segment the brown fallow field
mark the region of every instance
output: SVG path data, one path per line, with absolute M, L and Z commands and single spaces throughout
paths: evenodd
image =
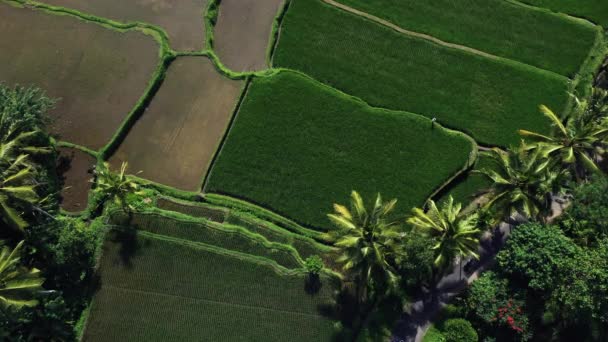
M 235 71 L 258 71 L 268 67 L 266 58 L 273 22 L 283 4 L 283 0 L 222 0 L 220 5 L 217 23 L 214 32 L 214 48 L 224 65 Z
M 205 37 L 204 12 L 207 6 L 208 0 L 183 0 L 179 1 L 171 0 L 55 0 L 42 0 L 42 2 L 77 10 L 81 12 L 122 22 L 143 22 L 152 24 L 160 27 L 166 31 L 169 37 L 171 47 L 176 50 L 183 51 L 203 50 Z
M 48 96 L 59 99 L 55 109 L 51 112 L 52 120 L 51 131 L 61 139 L 97 150 L 104 146 L 111 138 L 123 120 L 144 93 L 158 63 L 159 57 L 159 46 L 152 37 L 136 31 L 119 32 L 66 15 L 51 15 L 43 11 L 16 7 L 0 1 L 0 78 L 0 82 L 7 84 L 33 85 L 45 90 Z
M 245 82 L 232 80 L 222 76 L 207 57 L 180 57 L 173 62 L 169 68 L 165 81 L 148 108 L 128 134 L 126 138 L 110 161 L 114 168 L 118 168 L 123 161 L 128 161 L 131 172 L 142 171 L 141 177 L 166 185 L 189 191 L 199 191 L 208 168 L 227 128 Z

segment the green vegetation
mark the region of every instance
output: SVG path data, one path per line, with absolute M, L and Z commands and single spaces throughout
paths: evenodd
M 517 150 L 506 152 L 496 149 L 492 151 L 491 157 L 495 163 L 495 169 L 483 169 L 479 172 L 492 180 L 492 186 L 489 192 L 490 200 L 483 206 L 495 219 L 495 223 L 504 221 L 511 222 L 519 213 L 532 220 L 545 221 L 551 212 L 552 195 L 563 193 L 570 179 L 571 174 L 547 156 L 542 155 L 538 150 L 530 151 L 528 147 L 523 144 Z
M 418 208 L 413 208 L 413 214 L 407 221 L 411 226 L 423 233 L 437 238 L 437 244 L 431 248 L 435 251 L 435 256 L 434 264 L 438 267 L 440 271 L 445 271 L 450 269 L 456 259 L 463 259 L 471 256 L 478 259 L 479 236 L 482 231 L 477 228 L 478 214 L 465 215 L 461 212 L 462 206 L 460 203 L 454 204 L 454 200 L 451 196 L 439 209 L 433 200 L 428 200 L 428 211 Z
M 608 237 L 608 196 L 608 178 L 604 176 L 596 176 L 592 182 L 582 184 L 576 187 L 572 192 L 574 198 L 571 203 L 563 218 L 559 223 L 561 228 L 566 234 L 580 245 L 585 246 L 593 246 L 600 240 Z
M 397 244 L 403 232 L 397 222 L 391 220 L 390 216 L 397 202 L 395 199 L 384 203 L 379 193 L 372 207 L 367 209 L 361 196 L 355 191 L 351 192 L 350 209 L 340 204 L 334 204 L 334 213 L 327 215 L 336 228 L 329 233 L 340 251 L 340 255 L 336 261 L 341 265 L 343 271 L 353 275 L 356 286 L 356 299 L 359 305 L 364 306 L 373 305 L 381 299 L 397 291 L 398 279 L 396 268 L 390 262 L 398 257 Z
M 608 28 L 608 2 L 601 0 L 518 0 L 518 1 L 532 5 L 547 8 L 557 12 L 565 13 L 577 17 L 584 18 Z
M 41 291 L 44 279 L 40 277 L 40 270 L 36 269 L 27 269 L 21 265 L 21 251 L 24 241 L 20 241 L 14 249 L 7 246 L 2 246 L 0 253 L 0 306 L 4 310 L 11 306 L 19 308 L 25 306 L 31 307 L 35 306 L 39 303 L 35 298 L 36 293 Z
M 436 117 L 439 123 L 469 133 L 480 143 L 503 146 L 516 145 L 519 140 L 516 129 L 528 129 L 548 133 L 550 129 L 549 121 L 535 114 L 539 104 L 544 103 L 560 112 L 566 109 L 568 80 L 564 77 L 507 61 L 495 60 L 460 50 L 443 47 L 425 40 L 407 36 L 352 14 L 347 13 L 316 0 L 309 1 L 293 0 L 285 16 L 280 39 L 274 58 L 274 65 L 299 70 L 322 82 L 362 99 L 373 106 L 407 111 L 424 115 L 430 118 Z
M 518 61 L 567 76 L 572 77 L 577 73 L 594 44 L 597 31 L 595 27 L 573 20 L 512 2 L 500 0 L 476 0 L 460 1 L 442 0 L 433 2 L 412 0 L 397 1 L 391 0 L 377 0 L 372 2 L 364 0 L 342 0 L 340 2 L 389 21 L 405 29 L 429 35 L 447 42 L 459 44 L 498 56 Z
M 145 231 L 157 234 L 169 236 L 181 239 L 215 246 L 225 249 L 249 254 L 273 260 L 278 264 L 286 268 L 303 268 L 303 263 L 295 249 L 290 246 L 277 243 L 272 243 L 261 236 L 253 234 L 247 230 L 237 226 L 222 225 L 209 221 L 197 221 L 185 218 L 171 217 L 169 213 L 152 213 L 148 214 L 138 213 L 127 215 L 117 212 L 112 216 L 112 222 L 121 226 L 132 227 L 140 231 Z
M 579 179 L 583 178 L 586 173 L 602 173 L 595 161 L 600 158 L 603 151 L 597 147 L 604 145 L 608 137 L 608 120 L 601 117 L 596 117 L 590 112 L 586 102 L 582 103 L 578 102 L 579 109 L 572 116 L 562 120 L 549 108 L 541 105 L 540 109 L 544 115 L 550 119 L 557 128 L 554 137 L 524 130 L 519 131 L 520 135 L 536 143 L 530 146 L 546 156 L 556 160 L 559 165 L 568 170 Z
M 466 166 L 475 147 L 466 136 L 432 125 L 430 120 L 415 115 L 370 108 L 363 103 L 325 87 L 299 74 L 291 72 L 279 72 L 271 77 L 254 79 L 226 141 L 211 172 L 206 190 L 241 197 L 268 207 L 304 224 L 314 227 L 328 227 L 328 222 L 324 214 L 334 200 L 342 198 L 355 187 L 360 190 L 364 197 L 379 191 L 390 196 L 399 196 L 404 199 L 403 208 L 409 208 L 422 203 L 443 183 Z
M 446 188 L 446 192 L 439 198 L 438 203 L 444 203 L 450 196 L 453 197 L 455 202 L 459 203 L 468 204 L 478 196 L 488 189 L 492 183 L 491 179 L 477 171 L 484 169 L 495 169 L 495 164 L 493 160 L 487 152 L 480 152 L 477 160 L 472 170 L 465 174 L 460 178 L 456 180 Z
M 329 340 L 333 334 L 333 322 L 321 314 L 322 307 L 333 304 L 333 293 L 336 288 L 332 279 L 322 275 L 320 291 L 313 296 L 305 293 L 303 288 L 305 273 L 288 274 L 267 262 L 197 245 L 188 244 L 147 233 L 141 233 L 128 237 L 118 233 L 105 243 L 105 252 L 100 265 L 102 287 L 93 305 L 85 334 L 85 339 L 92 337 L 105 340 L 145 338 L 151 340 L 162 340 L 169 337 L 184 340 L 199 339 L 216 341 L 249 339 L 271 341 L 283 340 L 285 335 L 294 341 Z M 158 270 L 171 270 L 169 274 Z M 124 262 L 116 264 L 117 259 Z

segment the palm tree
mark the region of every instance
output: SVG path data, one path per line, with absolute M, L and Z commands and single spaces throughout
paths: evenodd
M 495 163 L 495 169 L 484 169 L 476 171 L 488 177 L 493 183 L 490 189 L 485 192 L 491 198 L 484 208 L 492 213 L 497 223 L 502 221 L 511 222 L 517 214 L 522 214 L 529 218 L 543 221 L 550 212 L 554 194 L 562 193 L 569 179 L 569 172 L 544 157 L 541 150 L 532 150 L 523 143 L 517 151 L 506 152 L 495 148 L 489 156 Z
M 438 239 L 438 243 L 432 247 L 436 252 L 436 258 L 434 262 L 437 268 L 442 271 L 448 269 L 457 258 L 463 259 L 470 256 L 479 259 L 477 251 L 479 244 L 479 235 L 482 231 L 477 228 L 478 215 L 476 213 L 469 215 L 464 215 L 461 211 L 463 206 L 459 203 L 455 204 L 451 195 L 446 203 L 439 209 L 433 200 L 428 200 L 428 211 L 426 212 L 420 208 L 413 208 L 413 216 L 408 219 L 407 222 L 422 233 L 432 236 Z M 462 274 L 462 261 L 461 264 L 461 276 Z
M 528 148 L 540 150 L 544 158 L 548 157 L 571 170 L 577 179 L 583 179 L 586 173 L 599 173 L 600 169 L 596 163 L 598 155 L 602 153 L 608 137 L 608 120 L 597 120 L 593 114 L 595 105 L 591 106 L 586 103 L 577 100 L 576 113 L 563 122 L 558 117 L 553 111 L 544 105 L 540 106 L 541 113 L 548 117 L 557 129 L 553 137 L 525 130 L 518 130 L 519 134 L 535 142 Z
M 27 155 L 22 155 L 11 161 L 6 167 L 6 161 L 0 160 L 0 211 L 3 221 L 12 228 L 21 232 L 29 225 L 23 217 L 23 209 L 31 208 L 37 204 L 40 199 L 35 190 L 34 181 L 34 173 L 31 166 L 27 165 Z
M 21 248 L 24 245 L 22 240 L 12 251 L 8 246 L 3 246 L 0 252 L 0 306 L 4 309 L 11 307 L 35 306 L 39 302 L 33 297 L 36 293 L 42 291 L 42 286 L 44 279 L 40 277 L 40 272 L 37 268 L 28 269 L 20 264 Z
M 351 197 L 351 209 L 339 204 L 334 204 L 334 213 L 327 215 L 337 229 L 328 233 L 342 253 L 336 261 L 341 264 L 344 271 L 351 273 L 355 276 L 357 291 L 357 300 L 359 304 L 368 302 L 371 297 L 375 300 L 395 289 L 398 282 L 397 272 L 392 263 L 399 252 L 396 247 L 396 240 L 401 238 L 402 234 L 396 222 L 389 221 L 388 216 L 393 210 L 397 201 L 394 199 L 385 203 L 379 193 L 371 210 L 366 209 L 362 199 L 358 192 L 352 190 Z
M 132 206 L 128 204 L 127 199 L 128 195 L 135 193 L 139 190 L 139 185 L 127 177 L 128 162 L 123 162 L 119 173 L 114 173 L 110 170 L 110 166 L 108 163 L 104 163 L 103 167 L 97 172 L 97 186 L 95 190 L 99 193 L 101 193 L 105 200 L 111 200 L 125 211 L 130 211 L 135 209 Z

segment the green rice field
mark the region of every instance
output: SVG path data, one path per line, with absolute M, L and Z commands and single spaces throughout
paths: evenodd
M 326 87 L 300 74 L 292 72 L 281 72 L 271 77 L 254 79 L 210 175 L 206 191 L 231 195 L 259 203 L 301 223 L 313 227 L 328 227 L 327 215 L 333 202 L 345 202 L 351 190 L 356 189 L 369 197 L 378 191 L 388 198 L 398 197 L 401 201 L 400 208 L 408 208 L 422 204 L 434 190 L 466 166 L 475 148 L 471 140 L 462 135 L 439 127 L 433 128 L 430 120 L 413 114 L 372 108 L 357 100 Z
M 574 95 L 583 97 L 590 92 L 608 51 L 608 0 L 263 0 L 5 0 L 0 0 L 0 85 L 35 85 L 58 102 L 49 112 L 49 142 L 59 153 L 56 163 L 39 170 L 45 177 L 57 170 L 57 180 L 31 182 L 36 191 L 58 190 L 40 204 L 60 196 L 50 234 L 42 244 L 27 246 L 29 266 L 38 265 L 37 254 L 76 263 L 83 244 L 83 265 L 72 265 L 86 287 L 82 300 L 61 302 L 63 283 L 73 275 L 52 276 L 63 264 L 41 267 L 47 297 L 24 318 L 62 320 L 72 341 L 254 341 L 275 342 L 416 340 L 398 318 L 418 295 L 418 285 L 429 283 L 423 265 L 396 265 L 425 252 L 422 239 L 411 239 L 407 218 L 415 207 L 424 207 L 429 198 L 443 203 L 450 196 L 469 208 L 485 199 L 478 196 L 492 181 L 475 171 L 495 167 L 487 152 L 492 146 L 506 150 L 521 143 L 520 129 L 551 135 L 554 129 L 538 109 L 542 103 L 562 117 L 573 113 Z M 359 191 L 368 207 L 378 193 L 385 200 L 398 199 L 392 218 L 403 225 L 405 251 L 392 250 L 383 261 L 401 273 L 399 290 L 373 304 L 370 317 L 357 317 L 358 301 L 375 300 L 375 291 L 359 291 L 361 275 L 343 267 L 344 240 L 337 244 L 328 215 L 336 203 L 348 205 L 351 191 Z M 0 121 L 0 138 L 7 140 L 12 133 Z M 364 260 L 369 250 L 356 240 Z M 36 224 L 31 232 L 45 231 L 46 224 Z M 127 162 L 125 177 L 115 174 Z M 54 304 L 65 312 L 53 317 Z M 385 284 L 371 279 L 375 290 Z M 33 335 L 15 340 L 40 339 Z
M 513 2 L 501 0 L 448 0 L 430 1 L 408 0 L 340 0 L 339 2 L 389 21 L 405 29 L 430 35 L 447 42 L 459 44 L 498 56 L 518 61 L 570 77 L 575 75 L 579 70 L 596 39 L 597 28 L 580 22 L 542 10 L 538 10 Z
M 323 277 L 321 291 L 313 296 L 304 292 L 304 275 L 299 273 L 289 274 L 263 261 L 236 257 L 224 252 L 193 245 L 187 245 L 149 233 L 140 233 L 131 241 L 127 241 L 118 234 L 112 237 L 105 243 L 99 271 L 102 281 L 101 287 L 94 300 L 84 337 L 84 341 L 144 340 L 148 341 L 179 340 L 195 340 L 216 341 L 231 340 L 242 341 L 251 340 L 280 341 L 282 336 L 289 336 L 291 341 L 330 340 L 334 333 L 332 320 L 323 314 L 325 306 L 332 305 L 336 281 Z M 125 242 L 132 254 L 126 255 Z
M 577 17 L 584 18 L 604 27 L 608 27 L 608 3 L 604 0 L 518 0 L 518 1 L 532 5 L 549 9 L 554 11 L 568 14 Z
M 567 101 L 568 83 L 567 78 L 520 64 L 494 60 L 460 50 L 439 46 L 428 41 L 400 34 L 391 29 L 335 8 L 318 0 L 305 1 L 294 0 L 285 16 L 280 38 L 274 58 L 274 66 L 299 70 L 326 84 L 362 99 L 372 106 L 407 111 L 424 115 L 452 128 L 468 133 L 480 143 L 491 145 L 508 146 L 520 142 L 516 129 L 528 129 L 547 133 L 551 129 L 544 117 L 537 114 L 539 104 L 544 103 L 558 112 L 563 112 Z

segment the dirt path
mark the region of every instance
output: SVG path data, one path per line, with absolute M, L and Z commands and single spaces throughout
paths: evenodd
M 385 26 L 403 34 L 422 39 L 427 40 L 439 45 L 464 51 L 477 55 L 496 60 L 504 60 L 504 58 L 462 45 L 446 42 L 430 35 L 420 33 L 404 29 L 388 21 L 365 12 L 356 9 L 333 0 L 322 0 L 326 3 L 333 6 L 356 15 L 361 16 Z

